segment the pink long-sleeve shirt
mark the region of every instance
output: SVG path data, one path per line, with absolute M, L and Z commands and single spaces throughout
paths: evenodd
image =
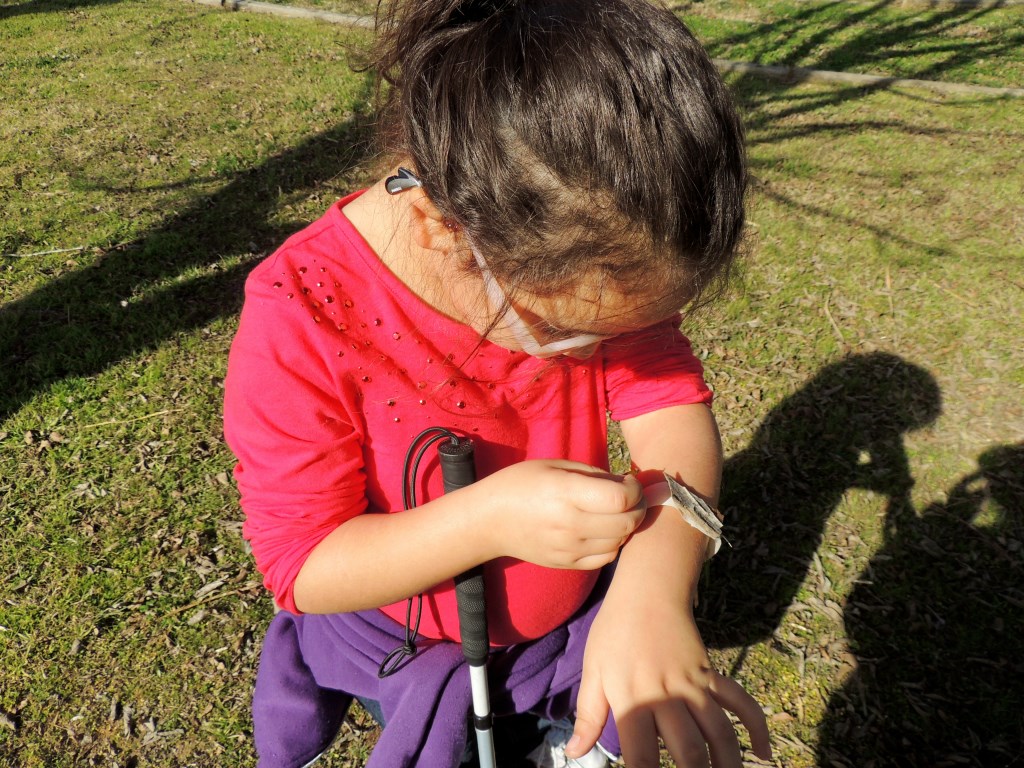
M 568 459 L 608 467 L 606 414 L 619 421 L 674 405 L 711 402 L 700 364 L 674 320 L 605 341 L 593 358 L 540 360 L 482 341 L 474 330 L 435 311 L 390 272 L 341 211 L 354 194 L 336 203 L 322 218 L 294 236 L 249 275 L 239 329 L 230 353 L 225 400 L 225 435 L 238 460 L 235 475 L 245 516 L 244 530 L 266 585 L 282 608 L 297 613 L 292 586 L 307 556 L 332 531 L 357 515 L 401 512 L 403 458 L 412 439 L 427 426 L 441 426 L 474 439 L 478 478 L 525 459 Z M 491 641 L 500 646 L 540 637 L 566 621 L 581 606 L 594 585 L 596 572 L 550 569 L 504 557 L 485 566 Z M 427 637 L 459 639 L 453 584 L 447 581 L 426 592 L 421 631 Z M 416 487 L 420 503 L 442 494 L 440 470 L 432 454 L 422 465 Z M 398 622 L 405 621 L 405 601 L 381 609 Z

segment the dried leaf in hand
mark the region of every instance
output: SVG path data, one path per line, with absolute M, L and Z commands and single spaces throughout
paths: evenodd
M 696 496 L 687 488 L 666 473 L 665 477 L 673 499 L 679 506 L 693 515 L 688 521 L 711 539 L 717 539 L 722 538 L 722 523 L 712 508 L 702 499 Z

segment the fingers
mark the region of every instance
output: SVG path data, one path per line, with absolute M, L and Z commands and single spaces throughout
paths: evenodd
M 577 711 L 573 734 L 565 750 L 566 757 L 578 758 L 588 753 L 596 744 L 608 718 L 610 707 L 595 674 L 588 674 L 585 669 L 577 699 Z
M 613 561 L 618 555 L 619 551 L 639 525 L 643 518 L 629 513 L 614 515 L 605 515 L 584 513 L 576 529 L 577 534 L 565 544 L 565 552 L 571 552 L 574 568 L 589 570 L 602 567 Z
M 709 759 L 704 737 L 691 715 L 687 706 L 681 701 L 666 702 L 656 716 L 657 730 L 661 735 L 666 747 L 679 768 L 708 768 Z
M 653 712 L 647 707 L 640 707 L 616 722 L 618 728 L 623 759 L 629 768 L 659 768 L 659 759 L 658 731 Z M 690 768 L 685 763 L 680 768 Z
M 571 570 L 598 570 L 614 562 L 618 555 L 618 550 L 577 558 L 571 565 Z
M 750 735 L 752 749 L 757 756 L 766 760 L 771 759 L 771 749 L 766 719 L 760 707 L 739 683 L 713 670 L 709 670 L 707 694 L 686 704 L 678 700 L 663 706 L 657 713 L 658 730 L 675 760 L 682 766 L 704 766 L 709 755 L 712 768 L 742 768 L 741 750 L 734 727 L 724 710 L 729 710 L 737 715 Z M 707 755 L 702 754 L 706 741 Z M 693 729 L 699 729 L 695 738 Z
M 620 545 L 638 528 L 644 517 L 644 510 L 640 509 L 617 514 L 602 514 L 586 512 L 578 513 L 578 517 L 574 518 L 574 523 L 579 526 L 579 530 L 582 538 L 593 540 L 609 539 L 618 541 Z
M 733 726 L 723 710 L 712 697 L 706 696 L 700 705 L 691 705 L 690 710 L 706 742 L 712 766 L 716 768 L 742 768 L 741 751 Z
M 558 460 L 533 460 L 514 465 L 493 475 L 495 490 L 486 497 L 496 513 L 495 520 L 506 527 L 507 534 L 496 539 L 495 546 L 500 554 L 555 568 L 592 569 L 603 567 L 614 560 L 619 550 L 642 523 L 646 514 L 641 487 L 635 478 L 619 476 L 582 463 Z M 529 509 L 530 515 L 523 515 L 524 505 Z
M 622 478 L 622 488 L 626 494 L 626 504 L 627 508 L 644 507 L 643 487 L 637 478 L 632 475 L 624 475 Z
M 566 489 L 578 508 L 595 513 L 623 513 L 643 506 L 643 490 L 636 478 L 631 475 L 620 476 L 591 468 L 586 471 L 567 467 Z M 576 465 L 582 468 L 586 465 Z
M 742 768 L 741 750 L 732 725 L 722 707 L 737 713 L 750 733 L 754 753 L 763 759 L 772 759 L 766 721 L 757 704 L 737 683 L 714 672 L 716 691 L 699 702 L 673 699 L 635 708 L 617 720 L 623 757 L 630 768 L 658 767 L 658 735 L 663 740 L 666 748 L 679 768 Z M 719 701 L 717 691 L 726 690 L 723 701 Z
M 564 553 L 574 558 L 579 558 L 616 552 L 623 546 L 638 526 L 637 518 L 631 514 L 605 515 L 581 512 L 574 510 L 549 529 L 550 539 L 549 547 L 554 551 Z
M 735 713 L 748 731 L 754 753 L 761 759 L 770 760 L 772 756 L 769 733 L 766 718 L 759 704 L 746 691 L 741 685 L 734 680 L 716 672 L 711 672 L 709 688 L 711 695 L 720 706 Z

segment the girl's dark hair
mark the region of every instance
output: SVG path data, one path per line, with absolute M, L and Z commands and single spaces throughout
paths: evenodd
M 509 286 L 549 295 L 594 269 L 630 288 L 663 286 L 666 294 L 695 300 L 726 276 L 742 235 L 747 178 L 741 125 L 725 86 L 704 49 L 673 13 L 646 0 L 400 0 L 378 8 L 378 44 L 374 62 L 385 83 L 382 122 L 387 153 L 409 158 L 439 212 L 460 225 L 485 255 L 495 275 Z

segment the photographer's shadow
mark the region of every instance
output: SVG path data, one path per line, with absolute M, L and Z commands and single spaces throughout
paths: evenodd
M 824 368 L 802 388 L 775 407 L 758 429 L 749 446 L 726 461 L 721 506 L 726 515 L 726 535 L 733 547 L 725 547 L 710 564 L 710 579 L 702 591 L 698 619 L 704 639 L 710 647 L 750 646 L 771 636 L 794 599 L 820 545 L 825 525 L 848 489 L 865 488 L 888 497 L 893 518 L 913 515 L 908 494 L 913 484 L 903 444 L 904 433 L 931 424 L 941 411 L 940 389 L 932 376 L 925 370 L 889 353 L 853 355 Z
M 887 520 L 885 544 L 870 561 L 848 601 L 845 616 L 846 630 L 859 667 L 832 698 L 819 741 L 819 765 L 882 766 L 1006 766 L 1018 763 L 1024 753 L 1024 662 L 1021 658 L 1024 623 L 1024 443 L 991 448 L 979 458 L 979 470 L 963 478 L 949 491 L 947 501 L 928 506 L 920 515 Z

